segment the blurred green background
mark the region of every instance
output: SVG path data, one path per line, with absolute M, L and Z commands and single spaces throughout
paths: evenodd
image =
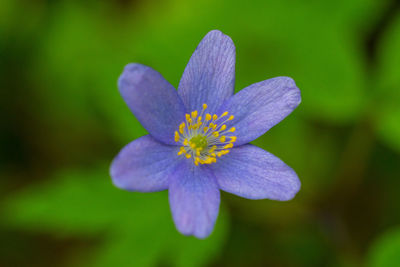
M 167 0 L 70 1 L 66 0 L 0 0 L 1 157 L 0 166 L 0 266 L 380 266 L 400 266 L 400 1 L 352 0 L 323 1 L 311 0 L 270 0 L 266 1 L 212 0 L 201 1 Z M 124 192 L 114 187 L 108 173 L 109 164 L 118 151 L 130 141 L 146 133 L 127 108 L 116 87 L 117 79 L 126 63 L 137 62 L 153 67 L 175 86 L 197 44 L 208 31 L 217 28 L 232 37 L 237 48 L 236 90 L 265 79 L 282 75 L 294 78 L 302 93 L 302 103 L 290 116 L 253 143 L 278 156 L 297 171 L 303 188 L 292 202 L 278 202 L 267 200 L 252 201 L 223 193 L 221 211 L 214 233 L 206 241 L 183 236 L 174 229 L 165 192 L 146 194 Z

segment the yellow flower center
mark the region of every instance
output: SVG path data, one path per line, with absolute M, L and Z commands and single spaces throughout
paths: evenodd
M 204 114 L 208 104 L 203 104 L 203 108 L 200 114 L 197 110 L 191 112 L 191 114 L 186 114 L 186 120 L 180 124 L 178 131 L 175 131 L 175 141 L 182 144 L 178 153 L 178 155 L 184 155 L 187 159 L 192 159 L 195 165 L 216 163 L 217 158 L 229 153 L 229 149 L 233 147 L 233 143 L 237 140 L 237 136 L 232 136 L 236 129 L 232 126 L 229 130 L 224 123 L 225 123 L 234 119 L 233 115 L 228 116 L 228 112 L 226 111 L 218 117 L 217 113 L 212 115 L 208 113 Z

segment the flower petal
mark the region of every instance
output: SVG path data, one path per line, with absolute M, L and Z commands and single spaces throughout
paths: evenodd
M 232 95 L 234 91 L 235 69 L 235 47 L 230 37 L 217 30 L 212 30 L 204 37 L 191 57 L 189 62 L 185 69 L 178 88 L 178 93 L 182 99 L 188 111 L 198 110 L 202 110 L 202 104 L 206 103 L 208 106 L 207 112 L 214 113 L 223 102 L 226 99 Z
M 174 136 L 174 131 L 178 130 L 179 125 L 184 119 L 184 106 L 176 91 L 172 85 L 163 78 L 161 74 L 149 67 L 139 64 L 128 64 L 120 77 L 118 83 L 120 92 L 129 108 L 144 127 L 156 139 L 167 144 L 175 145 Z
M 114 184 L 118 187 L 127 190 L 143 192 L 151 192 L 164 190 L 168 188 L 168 179 L 180 161 L 177 155 L 178 148 L 175 146 L 170 146 L 160 143 L 149 135 L 147 135 L 135 140 L 124 147 L 113 161 L 110 169 L 110 173 Z
M 301 101 L 300 91 L 293 80 L 288 77 L 277 77 L 260 82 L 249 86 L 243 89 L 225 102 L 220 108 L 219 113 L 220 114 L 226 111 L 234 115 L 234 119 L 227 123 L 228 128 L 234 126 L 236 129 L 237 140 L 235 145 L 245 144 L 255 139 L 263 134 L 286 117 L 298 106 Z
M 232 149 L 230 153 L 221 157 L 216 164 L 211 165 L 211 166 L 221 190 L 249 199 L 268 199 L 284 201 L 292 199 L 300 189 L 300 182 L 295 172 L 280 159 L 268 152 L 258 147 L 251 145 L 244 145 L 239 147 Z
M 195 166 L 191 163 L 183 162 L 180 166 L 170 181 L 169 192 L 169 200 L 174 221 L 177 228 L 183 235 L 193 235 L 199 238 L 206 238 L 212 231 L 219 211 L 220 197 L 220 193 L 214 177 L 208 168 L 201 166 Z

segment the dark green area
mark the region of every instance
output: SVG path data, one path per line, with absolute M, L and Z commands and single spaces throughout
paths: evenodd
M 0 6 L 1 157 L 0 162 L 0 266 L 372 266 L 400 266 L 400 1 L 350 0 L 325 1 L 265 0 L 248 1 L 230 0 L 188 1 L 184 0 L 52 1 L 2 0 Z M 297 171 L 303 188 L 292 202 L 278 202 L 267 200 L 251 201 L 224 193 L 220 215 L 214 232 L 206 241 L 180 235 L 173 226 L 166 192 L 147 194 L 125 192 L 114 187 L 108 173 L 109 163 L 124 145 L 146 133 L 124 103 L 116 87 L 117 79 L 126 63 L 136 62 L 152 66 L 176 87 L 192 52 L 205 34 L 212 29 L 218 29 L 231 36 L 236 46 L 236 90 L 271 77 L 288 76 L 294 78 L 302 93 L 302 102 L 297 110 L 254 143 L 278 156 Z

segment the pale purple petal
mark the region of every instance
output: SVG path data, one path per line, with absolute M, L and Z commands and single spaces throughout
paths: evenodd
M 146 130 L 156 139 L 167 144 L 175 145 L 174 137 L 174 133 L 178 128 L 179 124 L 184 120 L 184 116 L 185 110 L 182 102 L 173 86 L 161 76 L 161 74 L 149 67 L 139 64 L 128 64 L 120 77 L 118 83 L 120 92 L 124 99 L 130 109 Z
M 174 170 L 180 161 L 177 155 L 178 147 L 165 145 L 157 141 L 152 137 L 148 135 L 135 140 L 124 147 L 115 158 L 112 163 L 110 171 L 113 183 L 118 187 L 127 190 L 143 192 L 151 192 L 164 190 L 168 188 L 168 180 Z
M 193 235 L 199 238 L 206 238 L 212 231 L 218 214 L 220 202 L 220 193 L 214 177 L 208 168 L 201 166 L 195 166 L 192 161 L 188 161 L 184 162 L 178 167 L 176 172 L 170 181 L 169 192 L 169 201 L 174 221 L 177 228 L 183 235 Z
M 219 158 L 217 163 L 210 166 L 213 171 L 221 190 L 249 199 L 268 199 L 284 201 L 292 199 L 300 189 L 300 182 L 295 172 L 280 159 L 268 152 L 258 147 L 251 145 L 245 145 L 232 149 L 230 153 Z
M 193 54 L 183 74 L 178 88 L 178 92 L 189 112 L 195 110 L 201 110 L 203 102 L 207 104 L 208 108 L 207 112 L 212 113 L 216 112 L 218 108 L 223 102 L 226 99 L 232 95 L 234 91 L 235 69 L 235 47 L 230 37 L 217 30 L 212 30 L 202 40 Z
M 232 126 L 236 128 L 235 134 L 237 138 L 235 145 L 245 144 L 256 139 L 282 120 L 294 110 L 298 106 L 301 101 L 300 92 L 292 78 L 286 77 L 277 77 L 260 82 L 249 86 L 243 89 L 225 102 L 219 110 L 220 114 L 226 111 L 235 116 L 233 121 L 227 123 L 228 128 Z

